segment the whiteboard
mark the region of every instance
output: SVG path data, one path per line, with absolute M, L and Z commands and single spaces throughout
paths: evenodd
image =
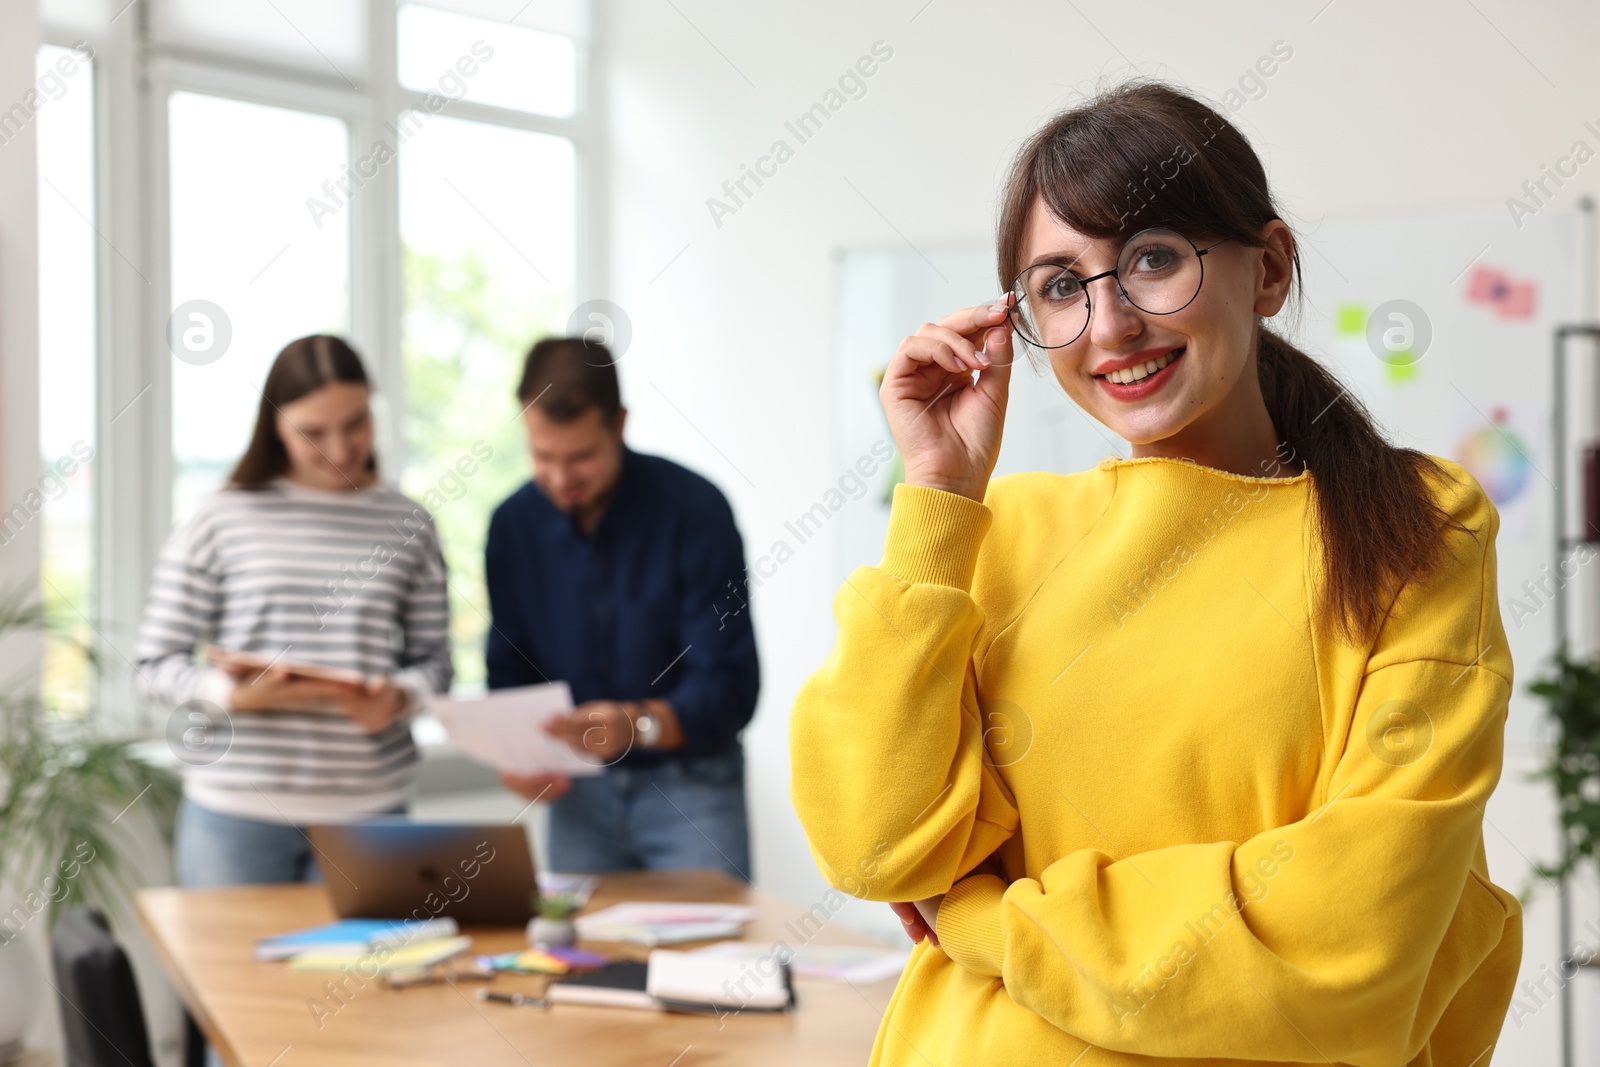
M 1501 513 L 1498 553 L 1500 606 L 1517 674 L 1507 737 L 1532 741 L 1544 714 L 1524 685 L 1543 670 L 1554 645 L 1554 612 L 1548 594 L 1553 578 L 1551 428 L 1552 336 L 1555 325 L 1583 319 L 1582 294 L 1589 278 L 1587 211 L 1546 207 L 1517 227 L 1503 209 L 1445 214 L 1327 219 L 1313 229 L 1297 226 L 1304 280 L 1304 314 L 1296 328 L 1281 314 L 1272 325 L 1340 375 L 1396 443 L 1461 462 L 1480 480 Z M 992 244 L 975 242 L 913 248 L 906 245 L 840 249 L 835 264 L 836 461 L 842 474 L 891 440 L 877 396 L 877 376 L 905 336 L 954 309 L 989 302 L 999 293 Z M 1017 366 L 996 474 L 1030 470 L 1069 472 L 1088 469 L 1108 455 L 1127 456 L 1128 445 L 1076 406 L 1047 372 Z M 839 582 L 856 566 L 880 559 L 894 470 L 878 467 L 868 493 L 831 514 Z M 1568 440 L 1579 440 L 1587 424 L 1585 406 L 1568 397 Z M 1592 584 L 1600 573 L 1600 553 L 1575 580 Z M 1567 479 L 1574 492 L 1582 467 L 1569 457 Z M 1572 494 L 1568 515 L 1581 513 Z M 1572 364 L 1584 364 L 1575 344 Z

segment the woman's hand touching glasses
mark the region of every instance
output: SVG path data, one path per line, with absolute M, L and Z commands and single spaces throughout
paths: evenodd
M 879 393 L 888 422 L 904 462 L 906 483 L 944 490 L 981 502 L 999 454 L 1014 346 L 1007 310 L 1012 296 L 1008 293 L 992 305 L 963 309 L 924 326 L 903 341 L 887 367 Z

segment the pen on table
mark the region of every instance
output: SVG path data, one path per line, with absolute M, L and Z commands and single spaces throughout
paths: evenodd
M 547 1010 L 550 1006 L 550 1002 L 547 998 L 530 996 L 519 993 L 507 993 L 481 988 L 476 991 L 478 999 L 489 1000 L 517 1005 L 535 1006 Z

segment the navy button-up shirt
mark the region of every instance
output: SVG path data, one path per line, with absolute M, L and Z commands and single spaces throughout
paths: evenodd
M 485 575 L 493 618 L 487 640 L 487 685 L 493 689 L 565 679 L 575 701 L 664 699 L 672 705 L 683 728 L 686 756 L 710 755 L 728 748 L 753 715 L 759 686 L 758 660 L 746 591 L 742 542 L 726 499 L 711 482 L 674 462 L 625 448 L 617 487 L 592 536 L 585 537 L 531 480 L 496 508 L 488 530 Z M 671 754 L 635 750 L 621 762 L 652 762 Z

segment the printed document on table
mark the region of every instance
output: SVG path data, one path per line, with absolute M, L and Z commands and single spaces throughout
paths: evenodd
M 445 729 L 453 745 L 464 754 L 483 763 L 518 774 L 560 773 L 572 776 L 598 776 L 604 768 L 578 755 L 563 739 L 546 733 L 544 723 L 573 709 L 570 687 L 564 681 L 544 684 L 496 690 L 479 697 L 456 699 L 435 695 L 429 699 L 429 709 Z

